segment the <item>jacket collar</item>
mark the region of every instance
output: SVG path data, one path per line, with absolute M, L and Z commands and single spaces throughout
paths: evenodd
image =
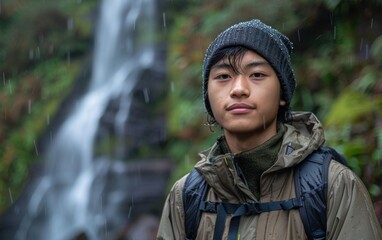
M 272 167 L 265 171 L 263 175 L 278 171 L 287 168 L 292 167 L 305 159 L 308 155 L 321 146 L 324 142 L 324 134 L 322 126 L 320 122 L 314 114 L 305 112 L 292 112 L 293 121 L 285 125 L 287 129 L 286 130 L 277 160 Z M 218 147 L 217 142 L 209 149 L 199 154 L 202 160 L 195 166 L 204 176 L 208 183 L 220 197 L 236 195 L 234 196 L 241 201 L 249 197 L 254 198 L 253 195 L 246 186 L 241 177 L 232 154 L 227 154 L 219 155 L 209 159 L 210 153 L 216 152 Z

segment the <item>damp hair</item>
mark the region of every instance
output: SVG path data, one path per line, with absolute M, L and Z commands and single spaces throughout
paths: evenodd
M 223 59 L 226 59 L 228 64 L 231 68 L 237 74 L 241 72 L 240 64 L 244 56 L 250 49 L 242 46 L 231 46 L 233 47 L 228 47 L 217 50 L 211 57 L 209 66 L 213 66 Z M 289 107 L 280 106 L 278 110 L 277 120 L 282 123 L 284 123 L 292 121 L 292 115 Z M 207 126 L 213 126 L 218 124 L 214 117 L 208 114 L 207 121 Z M 283 99 L 283 94 L 281 90 L 280 95 Z
M 240 64 L 245 54 L 245 53 L 250 50 L 246 48 L 241 46 L 236 46 L 234 47 L 227 47 L 216 51 L 214 55 L 211 56 L 210 64 L 208 65 L 212 66 L 216 64 L 223 59 L 227 60 L 229 65 L 236 74 L 241 73 Z

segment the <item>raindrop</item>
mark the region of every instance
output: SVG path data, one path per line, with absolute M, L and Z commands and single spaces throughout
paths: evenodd
M 146 103 L 149 103 L 150 99 L 149 98 L 149 90 L 146 88 L 143 89 L 144 98 Z
M 10 196 L 11 204 L 13 204 L 13 198 L 12 193 L 10 188 L 8 188 L 9 196 Z
M 40 49 L 38 46 L 36 49 L 36 58 L 39 59 L 40 57 Z
M 31 61 L 34 57 L 34 53 L 33 49 L 30 49 L 29 52 L 29 58 Z
M 34 145 L 36 154 L 38 157 L 39 154 L 37 146 L 36 141 L 34 141 Z
M 3 74 L 3 78 L 4 88 L 6 85 L 5 72 L 3 72 L 2 76 Z
M 173 93 L 175 89 L 175 85 L 173 81 L 171 81 L 170 86 L 171 93 L 172 91 Z
M 131 217 L 132 209 L 132 205 L 130 205 L 129 208 L 128 214 L 127 218 L 130 219 Z
M 162 15 L 163 15 L 163 25 L 165 29 L 167 27 L 166 20 L 166 14 L 164 11 Z
M 300 34 L 300 30 L 297 31 L 298 37 L 298 41 L 301 42 Z
M 371 22 L 370 28 L 372 29 L 373 28 L 373 24 L 374 20 L 372 17 Z
M 10 80 L 8 80 L 8 82 L 10 94 L 13 94 L 12 86 Z
M 73 30 L 74 22 L 72 17 L 71 17 L 67 19 L 67 30 L 69 31 Z
M 361 38 L 360 47 L 360 51 L 362 51 L 363 43 L 363 38 Z
M 365 58 L 368 59 L 369 57 L 369 44 L 366 44 L 365 54 Z
M 331 13 L 330 16 L 330 22 L 332 26 L 333 24 L 333 13 Z

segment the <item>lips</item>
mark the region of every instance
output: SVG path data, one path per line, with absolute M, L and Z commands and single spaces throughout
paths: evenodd
M 255 109 L 255 107 L 244 103 L 235 103 L 230 105 L 225 109 L 228 111 L 235 114 L 242 114 L 247 113 Z

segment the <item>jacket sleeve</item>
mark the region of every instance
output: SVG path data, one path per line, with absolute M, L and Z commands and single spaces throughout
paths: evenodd
M 184 218 L 184 212 L 182 200 L 182 191 L 184 183 L 185 177 L 177 181 L 174 185 L 170 191 L 168 195 L 163 209 L 161 218 L 158 230 L 157 237 L 158 240 L 172 240 L 185 239 Z
M 334 240 L 357 239 L 378 240 L 382 240 L 382 232 L 381 227 L 377 219 L 368 191 L 360 179 L 348 168 L 335 161 L 332 161 L 329 169 L 328 190 L 327 235 L 327 239 Z

